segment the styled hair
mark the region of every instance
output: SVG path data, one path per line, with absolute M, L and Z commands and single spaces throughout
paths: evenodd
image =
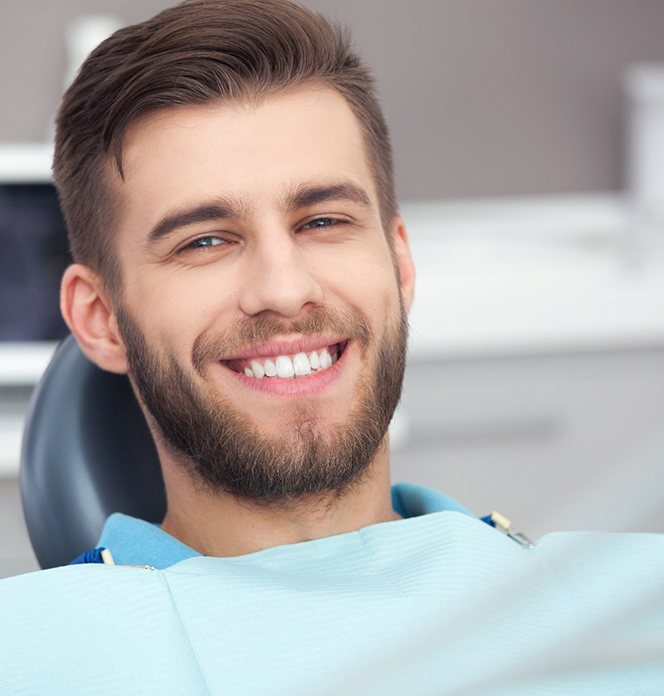
M 120 208 L 110 178 L 113 165 L 123 178 L 123 141 L 130 126 L 148 113 L 175 106 L 258 99 L 302 83 L 317 82 L 333 87 L 345 98 L 357 119 L 363 134 L 366 151 L 378 191 L 381 216 L 385 231 L 396 210 L 392 156 L 387 127 L 375 93 L 372 75 L 352 49 L 348 34 L 321 16 L 287 0 L 188 0 L 141 23 L 120 29 L 93 50 L 65 95 L 56 119 L 56 135 L 53 174 L 68 232 L 72 258 L 95 269 L 110 292 L 119 289 L 120 273 L 112 239 Z

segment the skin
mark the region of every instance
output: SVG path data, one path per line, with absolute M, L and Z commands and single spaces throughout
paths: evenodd
M 148 344 L 175 358 L 201 389 L 217 391 L 266 435 L 285 438 L 306 414 L 323 435 L 346 418 L 356 401 L 362 376 L 373 365 L 377 347 L 398 318 L 401 300 L 407 310 L 412 302 L 414 273 L 405 227 L 397 215 L 387 232 L 392 240 L 394 259 L 381 223 L 378 196 L 357 120 L 339 93 L 323 85 L 305 85 L 253 103 L 209 105 L 166 109 L 146 116 L 131 127 L 124 148 L 125 179 L 114 178 L 122 213 L 114 235 L 123 278 L 122 302 L 139 324 Z M 162 529 L 206 555 L 229 556 L 359 529 L 365 525 L 397 519 L 391 507 L 387 435 L 361 481 L 341 497 L 323 495 L 266 506 L 208 490 L 189 474 L 174 451 L 166 447 L 152 424 L 167 490 L 168 510 Z M 296 378 L 287 390 L 259 389 L 225 367 L 223 350 L 196 369 L 191 359 L 195 339 L 227 330 L 241 320 L 261 315 L 293 323 L 317 306 L 343 311 L 356 308 L 367 318 L 375 339 L 365 350 L 351 340 L 335 377 L 316 387 L 315 377 Z M 61 297 L 62 314 L 88 358 L 105 370 L 128 373 L 125 347 L 117 325 L 116 307 L 92 268 L 75 263 L 64 274 Z M 181 226 L 154 240 L 148 238 L 159 222 L 175 213 L 221 197 L 233 206 L 232 215 Z M 323 202 L 287 204 L 295 191 L 344 184 L 364 194 L 365 202 L 343 193 Z M 302 336 L 286 334 L 275 339 L 288 345 Z M 319 336 L 321 346 L 340 337 Z

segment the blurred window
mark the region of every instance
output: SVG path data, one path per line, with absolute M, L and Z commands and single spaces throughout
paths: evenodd
M 28 184 L 0 184 L 0 341 L 27 341 L 56 340 L 66 335 L 67 330 L 59 311 L 59 286 L 63 270 L 70 262 L 65 227 L 54 187 L 48 183 Z

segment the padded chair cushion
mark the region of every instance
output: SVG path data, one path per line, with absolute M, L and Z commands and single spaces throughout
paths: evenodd
M 95 546 L 106 518 L 113 512 L 121 512 L 150 521 L 162 521 L 166 508 L 165 490 L 154 443 L 127 378 L 100 370 L 83 355 L 74 338 L 70 336 L 60 344 L 32 397 L 26 421 L 21 456 L 20 480 L 23 508 L 32 545 L 42 569 L 64 565 L 83 552 Z

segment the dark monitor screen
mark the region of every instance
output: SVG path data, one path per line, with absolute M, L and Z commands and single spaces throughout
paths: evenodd
M 60 339 L 68 333 L 59 311 L 59 287 L 62 274 L 70 260 L 64 223 L 53 185 L 45 182 L 24 184 L 0 183 L 0 341 L 51 341 Z

